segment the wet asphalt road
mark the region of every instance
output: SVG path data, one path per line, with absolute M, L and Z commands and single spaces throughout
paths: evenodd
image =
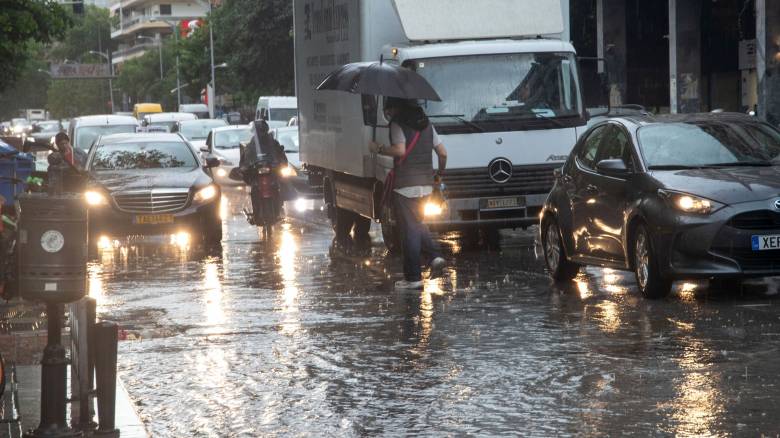
M 272 242 L 263 242 L 240 214 L 245 194 L 234 190 L 223 204 L 225 237 L 221 250 L 210 253 L 167 245 L 124 247 L 103 251 L 90 267 L 91 295 L 97 297 L 100 317 L 119 321 L 128 340 L 120 343 L 120 375 L 154 437 L 208 436 L 517 435 L 530 436 L 585 435 L 775 436 L 780 430 L 780 364 L 780 302 L 775 296 L 779 280 L 748 286 L 742 292 L 709 290 L 706 284 L 679 284 L 670 298 L 652 302 L 639 297 L 631 275 L 603 269 L 588 269 L 572 285 L 552 286 L 533 253 L 533 232 L 504 232 L 499 250 L 465 250 L 457 234 L 442 236 L 442 244 L 452 262 L 446 278 L 428 282 L 424 292 L 394 292 L 392 284 L 401 268 L 400 260 L 385 254 L 378 233 L 371 254 L 349 254 L 331 247 L 332 234 L 320 210 L 297 214 L 278 230 Z

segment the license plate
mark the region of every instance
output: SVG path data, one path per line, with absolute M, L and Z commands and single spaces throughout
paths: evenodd
M 752 235 L 752 251 L 771 250 L 776 250 L 780 249 L 780 235 Z
M 157 215 L 138 215 L 134 217 L 134 224 L 143 225 L 171 224 L 174 223 L 174 216 L 170 214 L 159 214 Z
M 503 198 L 493 198 L 485 199 L 481 200 L 480 204 L 480 209 L 485 210 L 507 209 L 511 209 L 524 208 L 526 204 L 524 197 L 507 197 Z

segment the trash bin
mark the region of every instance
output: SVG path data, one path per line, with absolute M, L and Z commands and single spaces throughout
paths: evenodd
M 15 198 L 20 194 L 26 192 L 26 180 L 32 173 L 34 169 L 34 160 L 32 155 L 20 152 L 6 143 L 0 140 L 0 195 L 4 198 L 3 205 L 7 207 L 13 206 Z M 11 210 L 11 207 L 6 210 Z
M 81 194 L 66 194 L 55 196 L 39 193 L 23 193 L 17 197 L 17 206 L 19 215 L 18 228 L 18 289 L 22 298 L 33 301 L 42 301 L 48 303 L 67 303 L 76 301 L 86 295 L 88 244 L 87 238 L 88 222 L 88 211 Z

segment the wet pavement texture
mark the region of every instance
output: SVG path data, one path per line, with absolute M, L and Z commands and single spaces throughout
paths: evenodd
M 775 297 L 780 281 L 770 280 L 735 290 L 711 290 L 706 283 L 680 283 L 666 300 L 650 301 L 640 298 L 631 274 L 590 267 L 569 285 L 553 286 L 533 252 L 533 231 L 503 231 L 498 249 L 465 249 L 457 233 L 440 237 L 451 264 L 445 278 L 428 281 L 423 292 L 394 292 L 392 282 L 400 279 L 401 259 L 385 254 L 379 233 L 372 229 L 374 244 L 370 254 L 353 254 L 332 246 L 332 231 L 319 208 L 286 220 L 267 243 L 239 212 L 246 203 L 244 192 L 232 190 L 223 201 L 225 239 L 221 248 L 209 253 L 170 245 L 123 246 L 102 251 L 90 266 L 90 294 L 97 298 L 99 317 L 119 321 L 128 340 L 120 343 L 119 373 L 153 437 L 214 436 L 504 435 L 542 436 L 563 435 L 776 435 L 780 430 L 778 350 L 780 346 L 780 302 Z

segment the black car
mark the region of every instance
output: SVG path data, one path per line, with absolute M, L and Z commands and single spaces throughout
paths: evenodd
M 780 275 L 780 131 L 743 114 L 717 114 L 674 115 L 659 117 L 640 116 L 615 118 L 596 124 L 581 137 L 563 168 L 556 172 L 556 182 L 541 212 L 540 239 L 546 264 L 552 276 L 560 281 L 573 279 L 581 265 L 593 265 L 634 271 L 640 291 L 648 298 L 661 297 L 670 292 L 672 280 L 688 278 L 711 278 L 737 281 L 742 278 Z
M 100 137 L 90 150 L 86 168 L 92 178 L 84 195 L 90 209 L 90 238 L 92 242 L 99 242 L 113 236 L 165 234 L 175 236 L 179 240 L 189 241 L 189 236 L 200 239 L 207 244 L 220 243 L 222 236 L 222 222 L 219 214 L 220 188 L 213 180 L 210 168 L 220 164 L 216 158 L 201 159 L 190 144 L 181 135 L 164 133 L 144 134 L 116 134 Z

